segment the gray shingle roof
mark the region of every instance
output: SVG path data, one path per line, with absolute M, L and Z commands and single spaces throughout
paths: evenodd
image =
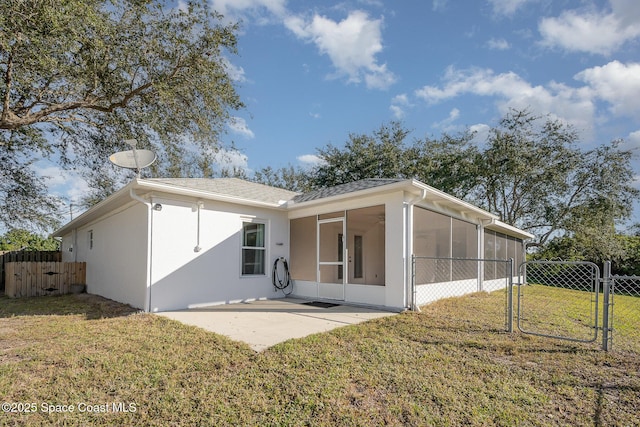
M 288 201 L 300 193 L 294 192 L 236 178 L 217 178 L 213 179 L 207 178 L 153 178 L 148 180 L 151 181 L 223 195 L 243 199 L 274 204 L 279 204 L 283 201 Z
M 406 180 L 403 179 L 372 178 L 374 179 L 365 179 L 332 187 L 319 189 L 314 191 L 296 195 L 293 199 L 294 202 L 299 203 L 345 194 L 377 187 L 404 181 Z

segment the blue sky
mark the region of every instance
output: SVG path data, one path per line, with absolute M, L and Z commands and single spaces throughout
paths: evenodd
M 246 108 L 230 126 L 226 142 L 233 141 L 244 155 L 233 159 L 249 171 L 268 166 L 303 165 L 314 160 L 315 149 L 330 143 L 341 146 L 351 133 L 369 133 L 390 120 L 401 120 L 414 137 L 437 136 L 444 132 L 454 133 L 468 127 L 481 132 L 496 123 L 510 107 L 527 108 L 541 114 L 549 114 L 574 125 L 586 147 L 623 137 L 628 147 L 640 147 L 640 2 L 633 0 L 587 1 L 511 0 L 461 1 L 445 0 L 423 1 L 382 1 L 372 0 L 295 2 L 283 0 L 212 0 L 213 7 L 231 21 L 241 21 L 238 56 L 228 58 Z
M 436 0 L 392 1 L 370 0 L 324 1 L 250 0 L 211 0 L 212 7 L 222 13 L 228 22 L 241 21 L 237 56 L 228 55 L 229 67 L 247 108 L 238 112 L 222 141 L 235 144 L 241 153 L 227 153 L 225 161 L 251 172 L 266 166 L 309 165 L 316 161 L 316 149 L 330 143 L 341 147 L 351 133 L 369 133 L 392 120 L 400 120 L 412 133 L 410 137 L 438 136 L 444 132 L 455 133 L 468 127 L 481 133 L 494 126 L 509 108 L 529 108 L 540 115 L 548 114 L 572 124 L 580 132 L 581 142 L 587 148 L 622 137 L 627 148 L 640 148 L 640 2 L 636 0 L 583 1 L 577 0 Z M 81 182 L 72 183 L 68 177 L 59 179 L 71 187 L 69 198 L 84 190 Z M 640 159 L 634 159 L 635 172 L 640 176 Z

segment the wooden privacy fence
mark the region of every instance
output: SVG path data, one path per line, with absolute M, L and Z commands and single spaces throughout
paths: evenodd
M 86 262 L 10 262 L 5 264 L 5 275 L 6 279 L 5 288 L 5 294 L 13 298 L 48 295 L 58 295 L 72 293 L 72 285 L 86 285 Z
M 5 290 L 5 264 L 9 262 L 42 262 L 46 261 L 51 262 L 59 262 L 62 260 L 60 251 L 0 251 L 0 291 Z

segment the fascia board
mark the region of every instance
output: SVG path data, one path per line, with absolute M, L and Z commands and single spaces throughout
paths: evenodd
M 457 211 L 464 213 L 471 213 L 480 219 L 497 220 L 498 216 L 475 206 L 435 188 L 414 179 L 410 183 L 421 190 L 426 190 L 427 194 L 424 200 L 434 202 L 438 202 L 442 205 L 452 208 Z
M 496 219 L 484 227 L 490 230 L 502 232 L 505 234 L 513 236 L 520 237 L 524 239 L 534 239 L 535 235 L 532 234 L 518 228 L 510 225 Z
M 119 190 L 112 194 L 108 197 L 90 208 L 74 219 L 60 228 L 54 231 L 50 236 L 57 237 L 61 237 L 69 233 L 74 229 L 81 227 L 118 208 L 132 201 L 129 195 L 130 188 L 135 188 L 136 182 L 135 180 L 129 183 Z
M 198 198 L 202 199 L 219 201 L 244 205 L 274 209 L 285 209 L 285 204 L 281 205 L 277 204 L 259 201 L 233 196 L 223 195 L 202 190 L 187 188 L 159 182 L 143 180 L 138 180 L 138 184 L 137 189 L 173 194 Z

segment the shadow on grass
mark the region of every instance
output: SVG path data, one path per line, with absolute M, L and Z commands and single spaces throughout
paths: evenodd
M 19 298 L 11 298 L 4 296 L 0 296 L 0 318 L 7 318 L 19 316 L 80 315 L 84 315 L 87 320 L 92 320 L 127 316 L 141 311 L 128 305 L 120 303 L 96 295 L 88 294 L 70 294 L 68 295 L 46 296 Z
M 420 344 L 437 347 L 446 346 L 506 353 L 514 352 L 534 354 L 538 353 L 551 354 L 595 354 L 603 352 L 598 343 L 577 343 L 559 339 L 539 337 L 533 337 L 518 331 L 508 332 L 503 329 L 487 327 L 483 328 L 477 325 L 469 326 L 465 325 L 455 326 L 440 326 L 430 325 L 422 337 L 411 333 L 403 334 L 405 339 L 411 340 Z
M 628 391 L 636 394 L 640 393 L 640 386 L 613 384 L 608 384 L 600 383 L 598 384 L 592 384 L 591 387 L 595 389 L 597 393 L 596 406 L 594 416 L 594 426 L 599 427 L 609 425 L 608 421 L 603 418 L 606 411 L 607 394 L 609 398 L 618 399 L 620 394 Z M 611 396 L 613 394 L 616 396 Z

